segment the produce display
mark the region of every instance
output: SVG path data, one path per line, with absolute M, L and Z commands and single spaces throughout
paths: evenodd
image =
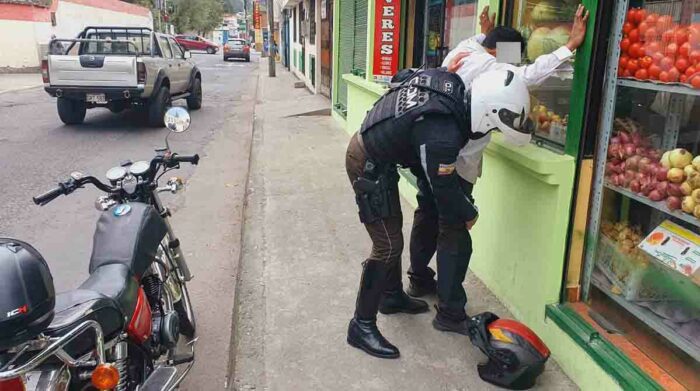
M 536 132 L 547 136 L 554 141 L 565 142 L 566 136 L 566 129 L 568 121 L 568 114 L 563 117 L 555 113 L 543 104 L 537 104 L 532 107 L 530 119 L 536 124 Z
M 531 62 L 541 55 L 550 53 L 562 46 L 566 44 L 570 36 L 572 18 L 575 13 L 578 2 L 571 0 L 558 1 L 550 0 L 544 0 L 537 2 L 528 2 L 528 21 L 530 22 L 523 26 L 523 32 L 527 39 L 527 57 Z
M 631 120 L 616 118 L 615 123 L 614 137 L 610 139 L 605 173 L 607 182 L 613 186 L 622 187 L 656 202 L 664 202 L 670 211 L 681 210 L 700 219 L 700 156 L 695 157 L 685 149 L 679 148 L 669 151 L 662 152 L 652 147 L 649 138 L 644 136 L 638 124 Z
M 623 28 L 623 38 L 620 43 L 621 53 L 618 70 L 618 77 L 625 78 L 631 78 L 643 81 L 654 81 L 662 83 L 683 83 L 695 88 L 700 88 L 700 24 L 683 25 L 675 23 L 672 16 L 649 12 L 642 8 L 633 8 L 628 11 Z

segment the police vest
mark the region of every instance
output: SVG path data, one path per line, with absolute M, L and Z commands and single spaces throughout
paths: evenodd
M 417 157 L 411 141 L 411 130 L 414 122 L 418 119 L 433 114 L 451 115 L 463 131 L 464 143 L 468 140 L 470 132 L 467 109 L 464 102 L 465 88 L 460 77 L 443 69 L 430 69 L 417 72 L 405 82 L 399 86 L 391 89 L 379 99 L 368 113 L 360 129 L 365 147 L 371 158 L 377 161 L 395 163 L 407 166 L 415 165 Z

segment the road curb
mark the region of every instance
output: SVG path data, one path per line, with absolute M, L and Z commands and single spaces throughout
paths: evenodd
M 30 86 L 17 88 L 13 89 L 5 90 L 0 91 L 0 95 L 13 92 L 16 92 L 28 90 L 36 88 L 40 88 L 43 86 L 41 85 L 38 85 L 34 86 Z
M 251 125 L 251 133 L 250 144 L 248 154 L 248 170 L 246 174 L 243 202 L 240 213 L 241 229 L 239 241 L 240 245 L 239 255 L 235 265 L 236 275 L 234 283 L 234 305 L 231 317 L 231 328 L 228 372 L 226 376 L 226 390 L 234 390 L 237 351 L 239 342 L 237 337 L 236 320 L 238 317 L 240 305 L 240 280 L 242 273 L 242 263 L 244 255 L 244 244 L 247 221 L 246 214 L 248 207 L 250 184 L 251 177 L 250 173 L 253 163 L 253 149 L 255 141 L 256 130 L 259 130 L 260 122 L 257 118 L 256 112 L 257 106 L 260 102 L 258 100 L 261 95 L 262 81 L 262 76 L 259 72 L 259 65 L 258 68 L 258 74 L 253 102 L 253 117 Z

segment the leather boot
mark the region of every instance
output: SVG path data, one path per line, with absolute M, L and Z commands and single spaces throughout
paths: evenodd
M 413 299 L 403 292 L 401 262 L 400 259 L 392 263 L 389 269 L 389 273 L 387 279 L 386 289 L 383 294 L 381 303 L 378 311 L 386 315 L 390 314 L 401 313 L 416 314 L 429 311 L 428 304 L 421 300 Z
M 436 272 L 428 266 L 425 276 L 421 275 L 421 276 L 416 275 L 410 268 L 409 271 L 409 286 L 406 293 L 412 297 L 422 297 L 428 295 L 433 295 L 437 294 L 437 283 L 435 279 Z
M 470 336 L 469 329 L 470 321 L 465 312 L 463 311 L 454 311 L 440 308 L 439 306 L 435 306 L 437 313 L 432 322 L 434 328 L 440 331 L 459 333 L 466 336 Z
M 398 358 L 400 354 L 399 350 L 382 336 L 376 325 L 376 316 L 389 269 L 385 263 L 369 260 L 364 263 L 360 286 L 357 298 L 355 316 L 349 323 L 347 341 L 352 346 L 358 348 L 373 356 L 381 358 Z

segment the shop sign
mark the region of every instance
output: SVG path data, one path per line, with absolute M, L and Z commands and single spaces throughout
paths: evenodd
M 258 2 L 254 2 L 253 5 L 253 28 L 256 29 L 260 29 L 261 25 L 261 23 L 260 6 Z
M 392 77 L 398 70 L 400 42 L 399 30 L 400 26 L 400 0 L 377 0 L 375 11 L 373 67 L 374 80 L 378 82 L 384 82 L 388 83 Z
M 666 220 L 652 231 L 639 245 L 640 250 L 641 249 L 665 265 L 679 272 L 688 277 L 693 277 L 700 267 L 700 236 L 670 221 Z

